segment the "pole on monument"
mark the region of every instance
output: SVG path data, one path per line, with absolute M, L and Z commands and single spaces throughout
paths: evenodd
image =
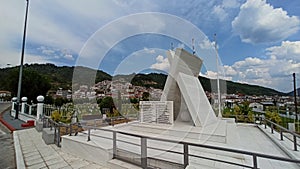
M 22 78 L 23 68 L 24 59 L 25 43 L 26 36 L 27 20 L 28 12 L 29 0 L 26 0 L 26 7 L 25 18 L 24 27 L 23 38 L 22 45 L 21 60 L 19 74 L 18 86 L 17 97 L 17 106 L 16 110 L 15 119 L 18 119 L 19 109 L 19 104 L 21 100 L 20 101 L 21 93 Z
M 217 43 L 216 38 L 216 34 L 214 34 L 215 47 L 216 55 L 216 59 L 217 75 L 217 84 L 218 100 L 218 117 L 221 118 L 222 118 L 221 107 L 221 100 L 220 89 L 219 74 L 219 63 L 218 54 Z

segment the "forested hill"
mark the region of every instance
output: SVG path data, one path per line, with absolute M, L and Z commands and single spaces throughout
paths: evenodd
M 24 65 L 24 70 L 29 70 L 34 71 L 38 73 L 44 77 L 49 81 L 51 85 L 51 89 L 55 90 L 59 87 L 66 89 L 70 89 L 71 87 L 74 67 L 64 66 L 57 66 L 53 64 L 33 64 L 29 65 Z M 221 80 L 220 83 L 221 88 L 221 92 L 227 91 L 228 94 L 233 94 L 258 95 L 286 95 L 286 93 L 282 93 L 272 89 L 254 85 L 243 84 L 230 81 L 225 81 Z M 123 75 L 119 75 L 114 77 L 116 79 L 120 78 L 129 79 L 133 85 L 145 86 L 146 87 L 163 88 L 166 80 L 167 76 L 166 74 L 158 73 L 152 73 L 148 74 L 139 74 Z M 8 78 L 12 78 L 10 74 L 14 71 L 18 71 L 19 67 L 12 67 L 0 69 L 0 90 L 8 90 L 7 81 L 12 79 Z M 205 91 L 212 92 L 210 91 L 217 92 L 216 87 L 217 85 L 216 80 L 211 80 L 207 78 L 203 77 L 198 77 Z M 97 72 L 95 81 L 98 82 L 105 80 L 111 80 L 113 77 L 105 72 L 98 70 Z M 75 67 L 85 74 L 84 72 L 96 71 L 89 68 L 83 67 Z

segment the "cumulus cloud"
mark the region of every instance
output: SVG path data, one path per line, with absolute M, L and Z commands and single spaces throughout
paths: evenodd
M 73 61 L 74 59 L 73 55 L 69 54 L 66 54 L 64 57 L 65 59 Z
M 213 46 L 214 48 L 215 42 L 211 42 L 207 39 L 206 39 L 204 40 L 203 41 L 199 43 L 199 47 L 202 49 L 211 49 Z
M 155 49 L 150 49 L 145 47 L 144 50 L 146 53 L 153 54 L 155 53 Z
M 240 7 L 240 11 L 238 15 L 232 22 L 232 26 L 233 30 L 236 34 L 240 36 L 240 37 L 243 42 L 256 44 L 257 43 L 262 43 L 277 42 L 286 38 L 295 33 L 299 30 L 300 20 L 295 16 L 289 16 L 288 13 L 281 8 L 275 8 L 269 4 L 267 4 L 266 0 L 249 0 Z
M 267 58 L 249 57 L 245 58 L 244 60 L 238 61 L 231 65 L 224 65 L 224 71 L 226 76 L 238 81 L 247 83 L 269 87 L 279 90 L 279 91 L 288 92 L 292 90 L 292 73 L 300 74 L 299 47 L 298 49 L 299 41 L 293 42 L 285 41 L 287 42 L 282 42 L 281 46 L 274 46 L 266 49 Z
M 158 55 L 156 58 L 157 63 L 156 63 L 150 66 L 152 67 L 149 68 L 162 70 L 164 71 L 168 71 L 170 66 L 167 58 L 165 58 L 161 55 Z
M 223 0 L 222 3 L 217 5 L 213 6 L 212 10 L 212 14 L 222 22 L 223 21 L 227 19 L 229 15 L 229 9 L 234 8 L 236 8 L 240 6 L 240 3 L 236 0 Z
M 283 41 L 280 46 L 274 46 L 266 49 L 268 55 L 272 57 L 274 57 L 278 59 L 282 59 L 291 60 L 298 62 L 300 62 L 300 41 L 293 41 L 295 42 L 287 41 Z
M 228 15 L 223 7 L 219 5 L 215 6 L 214 5 L 213 12 L 212 13 L 216 15 L 220 21 L 224 21 L 228 16 Z

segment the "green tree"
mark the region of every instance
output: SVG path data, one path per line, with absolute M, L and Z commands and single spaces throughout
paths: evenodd
M 29 69 L 24 69 L 22 75 L 21 98 L 22 97 L 26 96 L 29 100 L 36 101 L 37 96 L 41 95 L 46 96 L 47 93 L 51 86 L 50 82 L 43 76 L 37 72 Z M 18 87 L 19 71 L 18 69 L 12 69 L 9 74 L 7 79 L 6 80 L 6 87 L 11 91 L 12 95 L 13 96 L 17 96 Z
M 148 92 L 143 92 L 142 96 L 142 100 L 145 101 L 149 101 L 150 99 L 150 93 Z
M 112 112 L 112 108 L 115 106 L 114 103 L 113 98 L 111 97 L 105 97 L 105 99 L 104 97 L 99 105 L 100 109 L 102 110 L 104 108 L 110 108 Z
M 274 111 L 266 111 L 266 114 L 265 115 L 267 119 L 277 124 L 280 124 L 282 120 L 279 114 L 280 113 L 278 113 Z

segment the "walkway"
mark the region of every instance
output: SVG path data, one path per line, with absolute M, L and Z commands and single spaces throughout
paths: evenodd
M 47 146 L 42 139 L 42 133 L 37 132 L 35 128 L 30 128 L 32 129 L 20 130 L 14 132 L 14 140 L 16 152 L 16 156 L 17 164 L 18 168 L 25 168 L 29 169 L 42 168 L 56 169 L 60 168 L 69 169 L 76 168 L 85 169 L 83 168 L 90 169 L 105 169 L 106 167 L 101 166 L 97 164 L 84 160 L 66 153 L 62 152 L 60 148 L 53 144 Z
M 0 122 L 0 162 L 1 166 L 0 168 L 9 169 L 14 169 L 16 168 L 15 159 L 15 153 L 13 139 L 11 132 L 7 127 Z M 1 113 L 5 110 L 10 107 L 11 104 L 9 103 L 4 103 L 0 102 L 0 119 L 1 117 Z

